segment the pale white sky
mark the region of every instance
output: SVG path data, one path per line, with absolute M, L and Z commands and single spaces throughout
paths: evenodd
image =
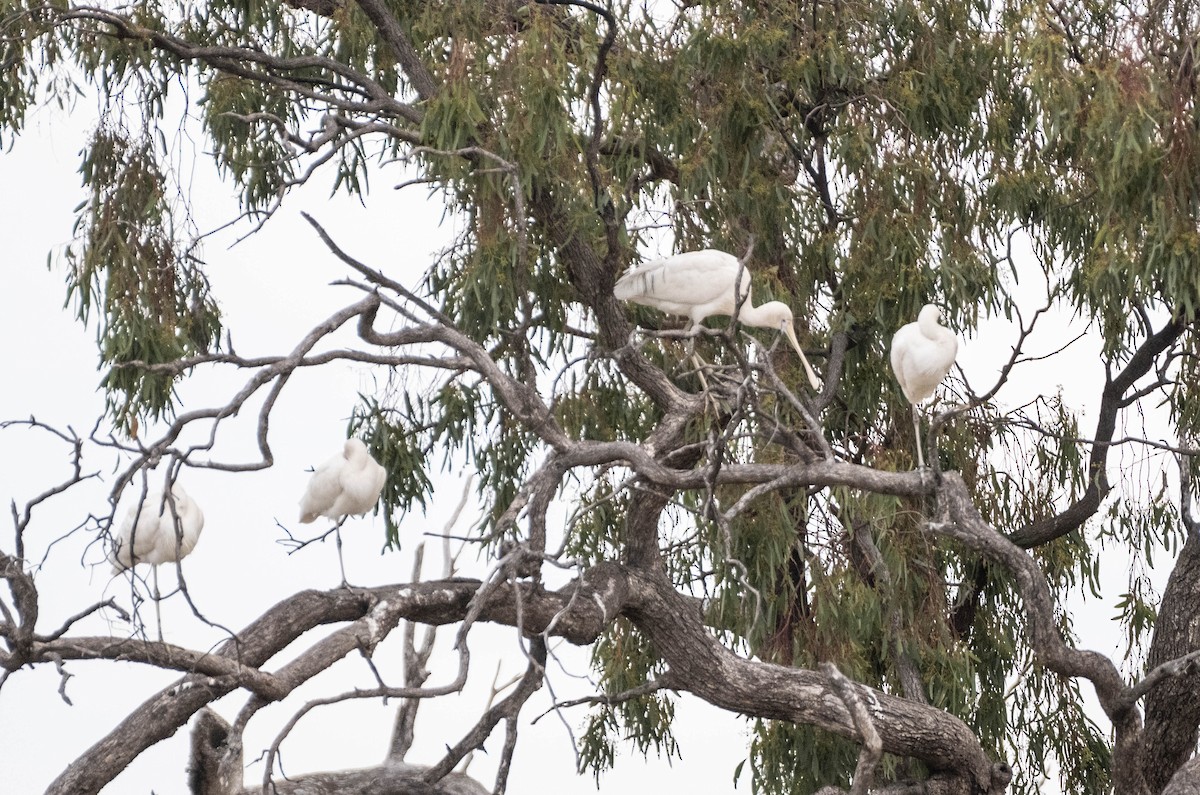
M 30 416 L 86 434 L 102 409 L 93 330 L 82 327 L 64 305 L 62 264 L 46 269 L 46 253 L 69 241 L 73 208 L 83 197 L 76 168 L 89 114 L 78 112 L 69 119 L 41 112 L 12 151 L 0 154 L 0 230 L 5 253 L 0 299 L 0 358 L 7 388 L 0 391 L 0 420 Z M 234 474 L 185 470 L 181 480 L 207 516 L 203 536 L 184 566 L 195 603 L 213 623 L 238 629 L 282 597 L 307 587 L 336 587 L 339 572 L 331 543 L 287 556 L 276 521 L 296 530 L 296 504 L 312 467 L 337 450 L 358 390 L 373 388 L 367 368 L 336 365 L 295 374 L 272 415 L 272 442 L 277 464 L 265 472 Z M 292 197 L 261 233 L 228 250 L 236 234 L 216 236 L 204 249 L 208 273 L 239 354 L 283 353 L 317 322 L 359 296 L 354 290 L 328 285 L 347 274 L 298 214 L 305 209 L 319 220 L 349 253 L 414 287 L 445 239 L 441 207 L 418 188 L 389 189 L 403 178 L 396 167 L 378 179 L 368 205 L 329 197 L 324 178 Z M 74 758 L 113 727 L 135 705 L 177 677 L 133 664 L 69 663 L 71 707 L 58 698 L 59 677 L 50 665 L 15 674 L 0 693 L 0 765 L 8 792 L 39 792 Z M 672 765 L 625 754 L 603 781 L 603 789 L 644 791 L 654 785 L 708 793 L 733 792 L 733 770 L 748 752 L 747 722 L 684 697 L 679 699 L 676 732 L 684 759 Z M 376 764 L 385 754 L 395 705 L 363 702 L 324 708 L 304 719 L 283 747 L 288 773 Z M 503 681 L 525 668 L 512 631 L 479 626 L 473 633 L 474 675 L 467 693 L 433 701 L 422 708 L 411 763 L 432 764 L 478 714 L 501 657 Z M 441 530 L 462 489 L 457 472 L 443 476 L 428 514 L 404 517 L 402 552 L 380 555 L 382 520 L 372 516 L 348 522 L 344 534 L 348 577 L 359 585 L 407 581 L 417 535 Z M 111 580 L 100 549 L 78 532 L 52 548 L 38 579 L 42 600 L 41 630 L 49 630 L 80 608 L 114 594 L 128 600 L 128 581 Z M 509 785 L 512 792 L 588 793 L 596 789 L 591 777 L 578 775 L 564 724 L 552 714 L 523 729 Z M 22 504 L 67 472 L 66 449 L 38 431 L 0 430 L 0 500 Z M 99 455 L 84 464 L 103 475 L 38 510 L 26 539 L 33 559 L 89 513 L 102 514 L 114 469 L 114 460 Z M 360 659 L 347 659 L 284 702 L 261 711 L 246 738 L 247 763 L 269 744 L 276 730 L 304 700 L 374 683 Z M 185 793 L 186 731 L 145 753 L 106 793 Z M 1053 363 L 1029 366 L 1001 398 L 1015 406 L 1029 394 L 1060 388 L 1073 402 L 1098 394 L 1099 371 L 1092 365 L 1075 374 Z M 1005 330 L 964 340 L 960 361 L 977 388 L 989 387 L 1013 337 Z M 1115 585 L 1080 628 L 1097 651 L 1116 654 L 1121 642 L 1109 617 L 1127 575 L 1118 561 L 1104 569 Z M 195 618 L 178 596 L 163 604 L 166 638 L 196 648 L 219 642 L 225 635 Z M 246 376 L 206 370 L 179 390 L 186 408 L 223 404 Z M 202 163 L 193 196 L 204 229 L 227 219 L 234 205 L 227 189 L 207 180 Z M 587 653 L 561 647 L 567 672 L 551 667 L 552 682 L 560 699 L 587 693 Z M 218 451 L 227 461 L 252 459 L 253 411 L 225 426 Z M 503 737 L 499 731 L 469 771 L 489 787 Z M 376 658 L 382 671 L 399 671 L 399 633 Z M 429 684 L 453 676 L 456 660 L 444 653 Z M 526 723 L 550 704 L 545 688 L 525 710 Z M 236 693 L 216 705 L 230 719 L 245 697 Z M 125 632 L 98 617 L 86 623 L 89 633 Z M 464 557 L 461 574 L 478 577 L 487 563 Z M 1033 350 L 1044 353 L 1063 340 L 1062 332 L 1044 338 Z M 572 729 L 580 730 L 586 713 L 579 707 L 566 714 Z M 1082 346 L 1075 360 L 1094 365 L 1095 347 Z M 11 550 L 12 533 L 6 524 L 0 535 Z M 260 763 L 249 768 L 250 781 L 262 776 Z

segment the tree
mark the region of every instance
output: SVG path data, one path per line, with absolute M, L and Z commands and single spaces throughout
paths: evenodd
M 1070 792 L 1179 793 L 1200 787 L 1194 760 L 1200 716 L 1196 644 L 1198 527 L 1189 500 L 1200 404 L 1195 396 L 1200 247 L 1194 4 L 960 2 L 603 4 L 584 1 L 433 3 L 328 0 L 98 7 L 4 1 L 0 131 L 10 141 L 34 106 L 69 99 L 81 83 L 100 94 L 105 117 L 81 159 L 87 194 L 65 262 L 73 306 L 97 331 L 108 409 L 90 437 L 46 426 L 71 446 L 75 474 L 14 513 L 14 532 L 0 555 L 4 683 L 23 667 L 122 659 L 181 672 L 182 680 L 139 708 L 63 772 L 49 792 L 94 793 L 149 746 L 194 718 L 192 790 L 209 795 L 242 791 L 242 731 L 258 712 L 355 650 L 369 657 L 403 625 L 454 626 L 459 674 L 450 684 L 425 687 L 427 652 L 408 635 L 405 672 L 379 671 L 379 688 L 327 698 L 402 698 L 391 755 L 367 776 L 385 792 L 475 791 L 447 774 L 505 722 L 497 792 L 502 792 L 528 698 L 544 681 L 551 639 L 590 646 L 600 684 L 579 743 L 581 766 L 602 775 L 622 737 L 644 752 L 670 752 L 674 703 L 686 693 L 755 721 L 749 766 L 758 792 L 1027 792 L 1046 774 Z M 489 575 L 296 593 L 208 652 L 153 640 L 143 629 L 118 639 L 77 631 L 98 603 L 53 632 L 39 625 L 40 571 L 25 544 L 34 506 L 67 494 L 86 477 L 81 461 L 96 446 L 122 454 L 109 505 L 82 529 L 104 542 L 112 533 L 112 505 L 153 466 L 249 471 L 274 465 L 270 416 L 293 373 L 349 360 L 399 374 L 362 398 L 349 424 L 390 472 L 381 503 L 392 545 L 402 516 L 430 499 L 443 454 L 478 473 L 480 512 L 468 543 L 494 556 Z M 332 171 L 333 190 L 373 201 L 367 186 L 401 170 L 463 222 L 453 243 L 415 291 L 308 219 L 359 295 L 278 356 L 235 353 L 176 185 L 165 135 L 180 107 L 200 118 L 211 167 L 237 186 L 248 234 L 284 211 L 295 188 Z M 615 300 L 614 280 L 639 258 L 708 246 L 736 252 L 754 273 L 755 290 L 789 302 L 824 385 L 812 393 L 793 354 L 770 334 L 716 321 L 691 340 L 706 372 L 703 390 L 669 318 Z M 931 300 L 961 331 L 1016 317 L 1010 353 L 968 380 L 960 371 L 926 427 L 931 469 L 914 471 L 909 413 L 886 366 L 889 337 Z M 527 649 L 524 676 L 431 766 L 404 765 L 418 706 L 460 689 L 472 671 L 466 636 L 487 623 L 516 628 Z M 1125 661 L 1077 647 L 1069 596 L 1082 590 L 1116 604 L 1129 643 Z M 1034 360 L 1048 357 L 1102 380 L 1087 405 L 1073 405 L 1048 387 L 1027 403 L 1008 403 Z M 181 410 L 176 390 L 221 369 L 250 374 L 226 404 Z M 362 773 L 284 780 L 267 757 L 265 791 L 364 791 Z M 256 411 L 257 461 L 229 461 L 218 453 L 233 414 Z M 1107 544 L 1129 555 L 1128 592 L 1101 594 L 1100 553 Z M 1047 322 L 1074 315 L 1102 350 L 1084 362 Z M 1113 452 L 1179 464 L 1179 484 L 1118 468 Z M 1161 597 L 1139 572 L 1157 556 L 1178 555 Z M 285 666 L 267 661 L 310 629 L 326 634 Z M 205 707 L 230 692 L 245 700 L 232 726 Z M 1110 733 L 1083 709 L 1080 687 L 1093 686 Z M 327 336 L 352 326 L 354 346 L 326 347 Z M 561 568 L 573 574 L 562 588 L 546 583 Z

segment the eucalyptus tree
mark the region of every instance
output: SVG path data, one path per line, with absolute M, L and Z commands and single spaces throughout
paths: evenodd
M 391 542 L 400 519 L 430 498 L 445 454 L 477 471 L 481 509 L 471 540 L 495 560 L 484 580 L 445 579 L 296 594 L 231 636 L 215 653 L 38 626 L 39 580 L 24 551 L 30 511 L 18 512 L 4 554 L 3 669 L 117 658 L 180 671 L 182 682 L 138 708 L 60 775 L 50 792 L 94 793 L 143 751 L 196 716 L 192 784 L 197 793 L 241 792 L 242 730 L 259 712 L 355 649 L 369 653 L 403 621 L 456 628 L 458 676 L 427 687 L 420 663 L 397 685 L 333 697 L 403 698 L 392 754 L 370 780 L 464 792 L 477 785 L 446 775 L 505 721 L 500 793 L 553 637 L 591 647 L 600 689 L 578 717 L 580 764 L 601 778 L 621 742 L 651 753 L 671 752 L 673 705 L 693 696 L 751 721 L 750 769 L 757 792 L 1025 792 L 1050 775 L 1068 792 L 1192 792 L 1200 697 L 1196 684 L 1197 532 L 1188 483 L 1200 415 L 1195 332 L 1200 296 L 1195 4 L 960 0 L 697 2 L 302 0 L 97 6 L 0 0 L 0 137 L 11 142 L 33 108 L 95 90 L 105 114 L 80 161 L 86 193 L 63 269 L 74 307 L 96 329 L 111 431 L 74 441 L 77 458 L 101 440 L 126 452 L 112 503 L 142 469 L 160 462 L 235 471 L 273 466 L 271 411 L 293 372 L 345 359 L 425 375 L 365 394 L 351 425 L 389 472 L 382 503 Z M 371 207 L 370 184 L 429 190 L 459 222 L 456 239 L 416 288 L 392 278 L 387 262 L 362 262 L 313 216 L 314 257 L 337 258 L 360 295 L 277 356 L 235 354 L 176 194 L 164 136 L 182 108 L 202 121 L 206 165 L 237 187 L 247 233 L 288 211 L 293 190 L 318 176 Z M 691 340 L 705 369 L 704 390 L 668 319 L 613 298 L 615 279 L 648 255 L 709 247 L 732 251 L 752 266 L 756 293 L 787 301 L 824 385 L 815 394 L 775 335 L 718 322 Z M 986 384 L 954 375 L 927 437 L 931 469 L 914 470 L 909 410 L 887 368 L 887 340 L 927 302 L 938 303 L 970 355 L 972 329 L 1014 318 L 1010 355 L 984 368 Z M 465 636 L 489 621 L 528 637 L 526 674 L 442 759 L 406 766 L 415 706 L 460 690 L 471 671 Z M 1078 647 L 1068 597 L 1083 589 L 1117 607 L 1130 644 L 1123 661 Z M 1137 567 L 1178 555 L 1161 597 L 1137 578 L 1125 594 L 1101 593 L 1100 550 L 1115 546 Z M 226 405 L 179 410 L 174 388 L 219 368 L 251 373 Z M 228 418 L 258 398 L 257 462 L 224 462 L 213 451 Z M 1072 405 L 1049 383 L 1016 401 L 1032 359 L 1059 359 L 1066 378 L 1100 384 L 1088 402 Z M 1179 490 L 1117 468 L 1114 451 L 1180 469 Z M 1070 317 L 1103 345 L 1093 361 L 1044 327 Z M 266 662 L 303 632 L 323 626 L 324 638 L 285 667 Z M 204 707 L 233 691 L 247 704 L 231 726 Z M 358 346 L 325 351 L 321 341 L 350 324 Z M 320 785 L 355 792 L 364 774 L 327 774 Z M 562 566 L 575 571 L 569 585 L 551 591 L 543 579 Z M 267 792 L 297 788 L 266 765 Z M 1082 687 L 1094 688 L 1102 715 L 1084 711 Z M 1170 441 L 1140 430 L 1149 417 L 1169 428 Z M 212 428 L 205 443 L 179 442 L 192 427 Z M 88 530 L 103 539 L 112 520 L 100 515 Z

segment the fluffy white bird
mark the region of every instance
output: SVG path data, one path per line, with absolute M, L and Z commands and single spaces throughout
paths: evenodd
M 386 471 L 370 454 L 363 442 L 355 438 L 345 441 L 342 453 L 328 460 L 315 471 L 300 502 L 300 522 L 311 523 L 321 516 L 340 521 L 351 515 L 359 516 L 369 511 L 378 501 L 386 479 Z
M 742 267 L 739 279 L 739 260 L 732 255 L 718 250 L 707 249 L 678 254 L 648 263 L 629 272 L 617 281 L 613 291 L 616 298 L 652 307 L 667 313 L 687 317 L 691 326 L 700 324 L 711 315 L 734 315 L 739 296 L 745 296 L 736 318 L 746 325 L 781 330 L 799 355 L 811 386 L 819 391 L 821 384 L 799 344 L 794 329 L 792 312 L 785 303 L 774 300 L 755 307 L 750 300 L 751 277 L 747 269 Z
M 953 332 L 939 324 L 940 312 L 937 306 L 928 303 L 921 309 L 917 321 L 904 325 L 893 336 L 890 354 L 891 366 L 905 396 L 912 405 L 914 427 L 916 434 L 919 467 L 924 467 L 921 439 L 918 404 L 932 396 L 955 362 L 959 343 Z
M 190 554 L 195 547 L 204 524 L 204 515 L 196 504 L 178 484 L 170 489 L 170 498 L 165 498 L 161 490 L 150 490 L 140 503 L 127 513 L 118 532 L 110 558 L 113 564 L 113 573 L 117 574 L 140 563 L 148 563 L 155 567 L 163 563 L 175 562 Z
M 160 605 L 161 598 L 158 580 L 158 568 L 160 564 L 177 562 L 192 552 L 195 547 L 204 524 L 204 515 L 179 484 L 174 484 L 165 498 L 162 490 L 149 490 L 140 503 L 128 512 L 122 522 L 109 557 L 115 575 L 142 563 L 150 563 L 152 571 L 153 594 L 159 641 L 163 639 Z

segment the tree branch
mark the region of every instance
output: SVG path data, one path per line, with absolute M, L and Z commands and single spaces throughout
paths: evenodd
M 400 23 L 386 6 L 379 0 L 354 0 L 375 27 L 380 36 L 393 52 L 408 78 L 411 85 L 422 100 L 428 100 L 438 92 L 438 85 L 421 60 Z
M 683 602 L 663 574 L 638 572 L 631 580 L 633 588 L 627 614 L 646 635 L 668 665 L 673 687 L 696 695 L 722 709 L 749 716 L 807 724 L 855 741 L 861 736 L 850 713 L 822 673 L 741 659 L 724 647 L 705 630 L 700 614 Z M 951 772 L 974 791 L 990 792 L 994 767 L 966 724 L 946 712 L 864 687 L 859 689 L 871 712 L 884 752 L 922 760 L 931 770 Z
M 378 635 L 361 624 L 383 602 L 388 616 L 437 625 L 460 622 L 466 617 L 481 583 L 474 580 L 448 580 L 404 585 L 389 585 L 356 592 L 343 589 L 328 592 L 304 591 L 278 603 L 213 654 L 247 667 L 258 667 L 310 629 L 331 623 L 357 622 L 364 630 L 347 628 L 322 641 L 274 674 L 293 688 L 321 670 L 314 657 L 357 647 L 356 643 L 346 644 L 347 634 L 365 631 L 368 638 Z M 170 736 L 201 708 L 240 686 L 233 678 L 192 674 L 150 698 L 74 762 L 51 784 L 46 795 L 90 795 L 98 792 L 146 748 Z M 479 620 L 521 627 L 534 634 L 554 623 L 553 634 L 578 644 L 592 642 L 621 609 L 629 589 L 622 568 L 614 564 L 603 564 L 590 569 L 581 578 L 558 592 L 545 592 L 528 585 L 499 584 L 480 608 Z M 586 598 L 574 598 L 578 589 Z
M 1133 384 L 1153 368 L 1156 357 L 1171 347 L 1189 325 L 1182 319 L 1173 319 L 1158 332 L 1148 337 L 1136 351 L 1122 370 L 1114 377 L 1109 377 L 1102 393 L 1093 447 L 1087 468 L 1088 484 L 1084 493 L 1075 503 L 1056 515 L 1030 523 L 1012 533 L 1009 537 L 1012 542 L 1023 548 L 1032 548 L 1060 537 L 1079 527 L 1096 512 L 1111 489 L 1107 474 L 1107 459 L 1123 397 Z

